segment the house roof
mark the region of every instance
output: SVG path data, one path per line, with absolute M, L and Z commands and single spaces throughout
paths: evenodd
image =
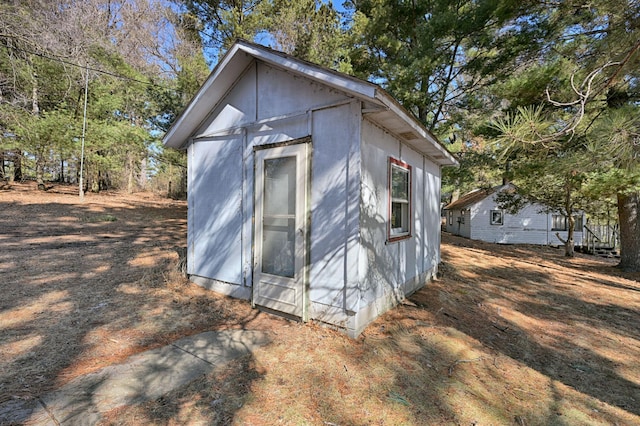
M 464 195 L 455 201 L 452 202 L 444 207 L 445 210 L 457 210 L 464 209 L 475 204 L 480 201 L 497 192 L 510 188 L 513 190 L 517 189 L 514 185 L 510 183 L 505 184 L 501 185 L 490 188 L 486 188 L 476 189 Z
M 370 120 L 393 134 L 418 151 L 426 155 L 439 165 L 458 165 L 456 158 L 411 114 L 380 87 L 372 83 L 307 62 L 268 48 L 239 39 L 222 58 L 198 91 L 164 136 L 163 143 L 168 147 L 183 148 L 211 111 L 224 97 L 244 70 L 255 60 L 259 60 L 272 66 L 289 71 L 338 90 L 354 98 L 366 101 L 376 107 L 363 110 L 363 114 Z
M 477 189 L 470 192 L 464 195 L 458 199 L 449 204 L 444 207 L 445 210 L 458 210 L 463 209 L 472 205 L 484 199 L 495 192 L 495 188 L 488 189 Z

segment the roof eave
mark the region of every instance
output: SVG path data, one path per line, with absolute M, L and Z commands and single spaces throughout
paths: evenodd
M 409 113 L 393 98 L 377 85 L 308 62 L 293 58 L 286 54 L 247 42 L 239 39 L 222 58 L 204 83 L 172 125 L 163 138 L 164 146 L 181 149 L 185 147 L 193 132 L 202 125 L 210 111 L 197 107 L 203 98 L 216 105 L 240 73 L 255 59 L 274 66 L 300 74 L 354 97 L 380 106 L 392 113 L 394 126 L 415 134 L 413 139 L 404 139 L 408 144 L 429 157 L 437 164 L 443 166 L 455 166 L 459 164 L 455 157 L 414 117 Z M 401 130 L 397 136 L 402 137 Z
M 402 120 L 405 125 L 425 140 L 437 151 L 436 155 L 429 156 L 440 165 L 445 166 L 459 166 L 458 160 L 441 144 L 439 140 L 414 117 L 410 114 L 392 97 L 382 89 L 378 88 L 374 97 L 382 103 L 400 119 Z M 408 141 L 409 145 L 412 142 Z
M 206 113 L 198 114 L 193 114 L 195 108 L 202 98 L 206 98 L 213 89 L 214 82 L 221 76 L 229 64 L 237 58 L 237 53 L 240 49 L 240 44 L 235 44 L 225 54 L 212 71 L 206 80 L 189 102 L 182 112 L 176 119 L 163 138 L 163 144 L 168 147 L 179 149 L 184 148 L 190 136 L 193 129 L 197 128 L 206 117 Z M 247 65 L 253 59 L 247 59 Z M 190 125 L 185 127 L 185 123 Z
M 242 50 L 256 58 L 269 64 L 293 71 L 310 78 L 323 83 L 333 88 L 362 99 L 362 97 L 372 100 L 376 99 L 377 86 L 372 83 L 357 79 L 344 74 L 339 74 L 334 71 L 303 60 L 293 58 L 281 52 L 265 48 L 240 40 L 236 45 Z

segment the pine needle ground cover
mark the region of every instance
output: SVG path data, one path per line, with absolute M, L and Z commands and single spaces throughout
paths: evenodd
M 74 188 L 61 186 L 39 193 L 32 184 L 10 184 L 0 189 L 0 401 L 36 398 L 78 376 L 121 361 L 134 353 L 168 344 L 178 338 L 208 330 L 239 328 L 267 331 L 272 343 L 152 402 L 117 409 L 105 414 L 103 424 L 135 425 L 230 424 L 388 425 L 461 424 L 565 425 L 570 424 L 640 424 L 640 276 L 616 271 L 613 261 L 581 255 L 568 260 L 560 249 L 530 246 L 500 246 L 443 235 L 441 277 L 374 322 L 355 340 L 316 324 L 300 324 L 251 309 L 249 303 L 222 297 L 189 283 L 174 270 L 178 260 L 176 248 L 186 245 L 186 203 L 147 194 L 89 194 L 81 204 Z

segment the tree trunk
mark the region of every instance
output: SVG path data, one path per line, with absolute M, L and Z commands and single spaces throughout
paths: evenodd
M 134 183 L 134 175 L 133 160 L 131 152 L 127 153 L 127 191 L 128 195 L 133 193 Z
M 14 181 L 22 181 L 23 176 L 22 173 L 22 152 L 18 151 L 16 151 L 14 157 L 14 175 L 13 177 Z
M 640 192 L 633 192 L 629 194 L 617 194 L 618 214 L 620 230 L 620 245 L 621 259 L 618 267 L 625 271 L 636 272 L 640 272 L 640 222 L 638 215 L 640 212 Z
M 32 113 L 35 115 L 39 115 L 40 110 L 39 107 L 39 96 L 38 77 L 37 73 L 34 71 L 32 75 Z
M 140 161 L 140 171 L 138 177 L 138 185 L 142 190 L 146 189 L 147 183 L 147 159 L 143 157 Z
M 569 257 L 573 257 L 575 253 L 574 252 L 575 245 L 574 242 L 574 238 L 575 220 L 574 215 L 570 213 L 567 217 L 567 239 L 564 243 L 565 247 L 565 256 Z
M 44 191 L 45 189 L 44 178 L 44 161 L 43 156 L 38 154 L 37 158 L 36 159 L 36 178 L 37 186 L 38 190 Z
M 44 180 L 44 168 L 45 164 L 44 153 L 38 152 L 36 155 L 36 182 L 40 191 L 45 191 Z

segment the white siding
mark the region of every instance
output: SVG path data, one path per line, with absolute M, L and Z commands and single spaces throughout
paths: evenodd
M 353 311 L 358 307 L 358 268 L 360 167 L 359 122 L 360 118 L 359 103 L 318 111 L 313 114 L 313 139 L 311 205 L 310 301 L 319 315 L 331 307 L 336 307 L 342 310 Z
M 424 191 L 422 195 L 424 206 L 423 230 L 424 234 L 423 240 L 424 250 L 422 256 L 424 261 L 424 265 L 421 272 L 425 273 L 432 270 L 437 267 L 440 262 L 441 218 L 440 214 L 441 184 L 441 170 L 439 166 L 425 157 L 424 160 Z
M 446 218 L 445 227 L 445 231 L 449 233 L 451 233 L 455 235 L 460 235 L 457 231 L 456 214 L 457 210 L 445 210 L 445 220 Z
M 400 154 L 400 145 L 398 140 L 369 122 L 363 120 L 362 141 L 362 191 L 361 216 L 361 265 L 360 269 L 361 279 L 362 305 L 368 305 L 377 299 L 386 295 L 393 295 L 395 290 L 399 285 L 398 281 L 399 257 L 398 243 L 387 244 L 387 218 L 389 214 L 388 193 L 388 159 L 390 155 L 398 158 Z
M 311 300 L 345 310 L 354 309 L 357 304 L 357 262 L 359 179 L 359 102 L 351 102 L 344 94 L 283 71 L 259 63 L 251 65 L 202 125 L 189 148 L 189 186 L 188 274 L 233 284 L 251 286 L 252 280 L 253 172 L 254 165 L 253 150 L 255 146 L 296 140 L 313 134 L 312 189 L 310 204 L 313 209 L 311 232 L 311 255 L 313 267 L 309 276 L 318 284 L 312 285 Z
M 255 146 L 291 141 L 311 136 L 311 190 L 308 202 L 310 211 L 309 317 L 344 326 L 357 333 L 362 325 L 423 284 L 426 276 L 436 270 L 439 259 L 439 205 L 440 169 L 428 159 L 362 117 L 360 103 L 335 90 L 258 62 L 250 66 L 201 126 L 189 147 L 189 187 L 188 272 L 206 285 L 206 279 L 217 280 L 213 288 L 249 297 L 252 283 L 254 164 Z M 387 243 L 387 223 L 389 214 L 388 171 L 389 155 L 412 166 L 412 234 L 409 239 Z
M 187 273 L 235 284 L 242 284 L 241 252 L 242 246 L 242 139 L 227 137 L 223 139 L 212 139 L 198 142 L 192 146 L 190 156 L 192 173 L 189 190 L 190 204 L 190 215 L 189 232 L 190 236 L 188 256 L 190 260 Z
M 345 99 L 345 95 L 330 88 L 316 83 L 308 79 L 269 66 L 263 63 L 258 63 L 257 85 L 258 89 L 257 100 L 257 121 L 295 113 L 303 113 L 312 109 L 325 106 Z
M 391 298 L 397 301 L 407 293 L 423 285 L 425 274 L 435 271 L 439 261 L 440 223 L 439 200 L 440 168 L 420 154 L 413 150 L 385 131 L 365 120 L 363 124 L 362 141 L 362 170 L 361 241 L 360 271 L 363 306 L 369 305 L 382 298 Z M 409 164 L 412 168 L 412 229 L 410 238 L 392 242 L 387 241 L 387 223 L 389 219 L 388 167 L 390 156 Z
M 546 213 L 538 213 L 539 206 L 529 205 L 523 208 L 518 214 L 514 215 L 503 212 L 503 225 L 490 225 L 490 210 L 499 210 L 494 200 L 494 194 L 477 203 L 470 208 L 471 216 L 471 239 L 504 244 L 525 243 L 542 245 L 547 244 L 548 240 L 547 217 Z
M 514 244 L 557 245 L 563 244 L 556 236 L 556 231 L 552 229 L 551 213 L 546 213 L 540 205 L 528 205 L 515 214 L 503 213 L 503 225 L 492 225 L 490 221 L 490 210 L 500 210 L 495 201 L 495 193 L 471 206 L 468 210 L 470 214 L 470 234 L 469 238 L 493 243 Z M 582 242 L 582 232 L 575 232 L 574 237 L 574 243 L 579 246 Z M 566 239 L 567 231 L 558 232 L 562 238 Z
M 466 209 L 459 209 L 447 210 L 447 223 L 446 228 L 447 232 L 467 238 L 471 238 L 471 226 L 470 224 L 471 214 L 468 208 Z M 449 211 L 452 212 L 452 218 L 453 220 L 451 224 L 449 222 Z
M 213 135 L 254 122 L 256 119 L 256 86 L 257 82 L 256 73 L 256 66 L 254 62 L 236 83 L 228 94 L 219 105 L 216 105 L 210 115 L 195 133 L 194 138 L 205 137 L 208 135 Z

